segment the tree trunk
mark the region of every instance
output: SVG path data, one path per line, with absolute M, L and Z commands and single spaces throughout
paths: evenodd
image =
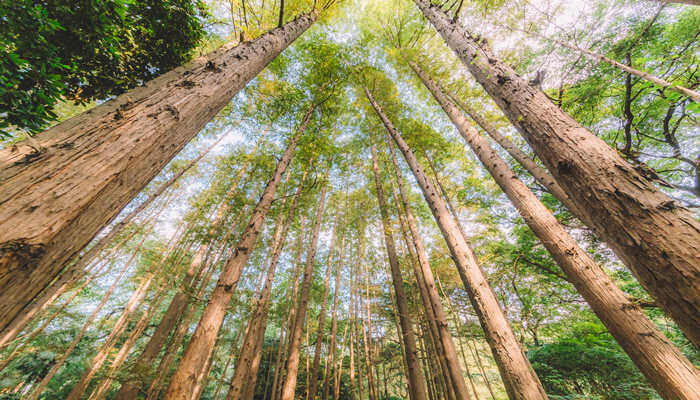
M 326 363 L 323 385 L 323 389 L 322 400 L 327 400 L 329 392 L 332 374 L 334 377 L 334 370 L 336 354 L 337 340 L 337 318 L 340 282 L 340 277 L 343 264 L 343 259 L 344 255 L 346 235 L 343 233 L 336 270 L 335 278 L 334 293 L 332 317 L 330 343 Z M 345 212 L 343 218 L 343 227 L 345 227 L 347 223 L 347 212 Z M 348 210 L 348 205 L 346 200 L 345 210 Z
M 653 185 L 652 181 L 622 158 L 617 152 L 550 102 L 544 93 L 532 87 L 492 53 L 490 49 L 427 0 L 413 0 L 476 79 L 492 97 L 513 124 L 527 140 L 535 152 L 582 213 L 583 222 L 594 229 L 627 265 L 645 288 L 674 320 L 693 343 L 700 348 L 700 224 L 688 210 L 680 207 L 670 198 Z
M 420 286 L 425 287 L 421 293 L 428 299 L 429 314 L 434 318 L 439 344 L 442 348 L 440 354 L 443 358 L 443 364 L 446 368 L 453 386 L 456 398 L 460 400 L 469 399 L 468 389 L 462 373 L 453 339 L 449 329 L 444 311 L 429 263 L 427 253 L 418 229 L 417 222 L 411 208 L 406 191 L 405 185 L 390 137 L 387 143 L 390 151 L 399 193 L 393 192 L 398 204 L 402 204 L 413 245 L 413 249 L 407 244 L 410 254 L 414 249 L 418 265 L 412 264 L 420 269 L 416 269 L 415 274 Z M 403 219 L 399 218 L 400 222 L 403 226 Z
M 316 214 L 310 246 L 308 250 L 301 287 L 301 292 L 296 311 L 294 326 L 294 330 L 290 333 L 290 337 L 285 379 L 282 388 L 281 400 L 293 400 L 295 397 L 295 393 L 300 355 L 300 348 L 304 321 L 306 316 L 310 293 L 311 285 L 313 278 L 313 269 L 315 261 L 319 235 L 320 227 L 322 220 L 327 188 L 327 184 L 324 184 L 320 197 Z
M 365 88 L 365 94 L 388 132 L 392 137 L 403 154 L 422 190 L 425 198 L 446 241 L 466 290 L 479 319 L 496 360 L 509 396 L 511 400 L 524 400 L 547 399 L 545 392 L 517 340 L 474 254 L 436 189 L 428 180 L 423 170 L 419 165 L 412 151 L 367 89 Z
M 427 400 L 427 395 L 424 378 L 421 373 L 421 369 L 417 357 L 417 349 L 405 292 L 397 256 L 395 243 L 392 234 L 392 228 L 380 176 L 375 145 L 371 144 L 372 164 L 376 188 L 376 194 L 379 206 L 383 228 L 385 246 L 387 251 L 394 290 L 396 297 L 397 308 L 406 355 L 406 362 L 408 370 L 408 383 L 411 400 Z
M 369 300 L 370 299 L 369 270 L 367 263 L 361 262 L 364 267 L 365 287 L 366 318 L 363 319 L 363 341 L 365 357 L 366 375 L 368 386 L 368 394 L 369 400 L 379 400 L 377 394 L 374 379 L 373 368 L 374 366 L 371 353 L 372 328 L 371 321 L 371 304 Z
M 528 225 L 543 244 L 572 283 L 652 385 L 666 399 L 691 399 L 697 396 L 696 388 L 700 386 L 700 374 L 695 368 L 673 345 L 658 328 L 615 284 L 595 261 L 575 241 L 548 210 L 491 147 L 487 140 L 477 132 L 444 93 L 415 63 L 411 63 L 412 68 L 430 91 L 454 124 L 459 132 L 513 204 Z
M 230 384 L 227 399 L 233 400 L 246 399 L 246 396 L 242 396 L 246 387 L 255 387 L 257 379 L 257 368 L 254 368 L 255 360 L 260 361 L 259 357 L 267 323 L 268 310 L 269 310 L 272 285 L 276 270 L 287 236 L 289 229 L 294 218 L 296 208 L 305 180 L 306 174 L 305 172 L 287 213 L 286 218 L 283 209 L 286 198 L 282 200 L 273 238 L 273 251 L 268 268 L 265 283 L 257 301 L 257 305 L 249 317 L 248 330 L 245 336 Z
M 129 375 L 115 396 L 115 400 L 130 400 L 136 398 L 143 385 L 146 376 L 155 360 L 162 349 L 171 333 L 184 314 L 190 302 L 189 291 L 192 290 L 192 285 L 196 275 L 202 270 L 204 256 L 210 249 L 210 243 L 203 243 L 192 259 L 180 287 L 171 300 L 169 305 L 155 331 L 149 340 L 140 356 L 129 371 Z M 248 156 L 234 178 L 231 186 L 223 197 L 221 204 L 211 225 L 208 233 L 212 235 L 217 231 L 229 210 L 228 202 L 233 195 L 237 193 L 241 181 L 253 157 L 256 153 L 266 132 L 264 131 L 253 150 Z M 230 231 L 224 239 L 225 242 Z
M 105 398 L 110 387 L 114 381 L 116 372 L 121 366 L 136 342 L 140 337 L 160 305 L 166 290 L 163 284 L 157 291 L 148 309 L 142 315 L 127 339 L 122 345 L 116 354 L 107 374 L 107 375 L 89 397 L 88 400 L 100 400 Z
M 188 400 L 196 383 L 198 372 L 204 367 L 212 352 L 214 344 L 232 296 L 243 269 L 256 243 L 262 225 L 266 217 L 283 174 L 291 161 L 297 143 L 309 122 L 316 106 L 312 106 L 306 114 L 301 125 L 295 134 L 290 140 L 287 147 L 251 216 L 245 230 L 242 234 L 231 257 L 227 262 L 210 297 L 201 319 L 165 394 L 165 399 L 182 400 Z
M 320 355 L 322 348 L 323 340 L 325 336 L 324 331 L 326 319 L 329 285 L 334 257 L 337 233 L 339 226 L 339 219 L 340 213 L 338 210 L 335 222 L 334 232 L 331 239 L 324 281 L 324 288 L 321 299 L 321 305 L 319 315 L 319 321 L 315 344 L 314 357 L 310 376 L 307 376 L 308 392 L 308 396 L 310 400 L 314 400 L 317 394 L 319 381 L 318 377 L 318 373 L 320 365 Z
M 45 131 L 36 138 L 41 151 L 21 144 L 0 150 L 0 263 L 0 331 L 56 277 L 66 263 L 90 241 L 100 229 L 108 223 L 230 100 L 241 89 L 283 50 L 313 24 L 318 15 L 314 12 L 301 16 L 253 40 L 234 47 L 228 45 L 208 55 L 158 77 L 144 85 Z

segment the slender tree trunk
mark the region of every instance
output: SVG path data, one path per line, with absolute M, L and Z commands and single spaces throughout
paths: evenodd
M 333 389 L 333 400 L 339 400 L 339 394 L 341 382 L 342 373 L 345 350 L 348 344 L 347 341 L 349 329 L 349 325 L 346 318 L 346 322 L 344 330 L 342 339 L 342 343 L 340 352 L 340 356 L 335 365 L 335 369 Z
M 491 147 L 487 140 L 477 132 L 438 86 L 416 64 L 411 63 L 412 68 L 430 91 L 466 141 L 533 231 L 592 309 L 658 392 L 666 399 L 691 399 L 697 396 L 696 388 L 700 386 L 700 374 L 695 368 L 673 345 L 639 307 L 630 301 L 601 268 L 575 241 L 548 210 Z
M 406 362 L 408 369 L 408 381 L 411 400 L 427 400 L 427 395 L 424 378 L 421 373 L 421 369 L 418 361 L 416 344 L 404 288 L 394 240 L 390 219 L 387 209 L 387 204 L 381 181 L 375 145 L 371 144 L 372 166 L 376 188 L 376 195 L 378 200 L 383 228 L 385 245 L 387 251 L 396 300 L 402 336 L 406 352 Z
M 471 248 L 461 233 L 457 223 L 450 214 L 443 200 L 418 163 L 412 151 L 367 89 L 365 87 L 365 94 L 388 132 L 392 137 L 403 154 L 422 190 L 425 198 L 437 222 L 450 250 L 465 288 L 476 311 L 498 365 L 507 391 L 511 400 L 521 399 L 526 400 L 547 399 L 545 392 L 517 340 Z
M 387 142 L 390 151 L 399 193 L 393 192 L 398 204 L 402 204 L 407 223 L 413 243 L 413 247 L 420 270 L 416 270 L 416 276 L 420 286 L 424 286 L 423 292 L 427 297 L 430 314 L 434 317 L 440 343 L 442 350 L 441 354 L 444 358 L 444 362 L 455 392 L 455 397 L 460 400 L 469 399 L 468 390 L 462 372 L 452 336 L 449 330 L 446 317 L 428 260 L 427 253 L 418 229 L 417 222 L 411 208 L 406 191 L 405 185 L 395 153 L 390 137 Z M 399 218 L 400 222 L 403 226 L 403 219 Z M 407 244 L 410 254 L 411 247 Z
M 337 316 L 339 295 L 340 277 L 343 264 L 343 259 L 344 255 L 346 235 L 343 233 L 336 270 L 335 278 L 334 293 L 330 343 L 326 361 L 326 366 L 324 376 L 322 400 L 327 400 L 331 382 L 331 376 L 334 375 L 334 370 L 337 342 Z M 347 212 L 345 212 L 343 216 L 343 227 L 345 227 L 347 222 Z M 348 205 L 346 200 L 345 210 L 348 210 Z
M 327 184 L 324 184 L 321 194 L 316 214 L 310 246 L 307 253 L 306 262 L 301 287 L 300 297 L 296 309 L 294 328 L 290 333 L 290 337 L 288 355 L 286 366 L 286 374 L 282 390 L 281 400 L 293 400 L 295 397 L 295 393 L 300 355 L 300 349 L 303 327 L 308 305 L 314 265 L 316 256 L 320 227 L 322 220 L 327 188 Z
M 350 382 L 349 393 L 350 400 L 355 400 L 355 384 L 356 386 L 355 375 L 356 371 L 355 366 L 355 346 L 356 335 L 357 303 L 355 295 L 357 283 L 356 275 L 352 273 L 354 267 L 350 266 L 350 292 L 349 315 L 351 319 L 350 324 L 349 353 L 349 380 Z M 358 263 L 359 265 L 359 258 Z
M 165 399 L 182 400 L 188 400 L 196 383 L 198 372 L 202 369 L 211 355 L 216 338 L 232 296 L 243 269 L 256 243 L 262 225 L 266 217 L 283 174 L 291 161 L 298 141 L 306 128 L 315 109 L 315 104 L 307 112 L 298 130 L 290 140 L 287 147 L 251 216 L 249 222 L 238 243 L 231 258 L 227 262 L 210 297 L 201 319 L 165 394 Z
M 248 331 L 244 339 L 227 395 L 227 399 L 233 400 L 246 399 L 246 396 L 242 396 L 246 387 L 255 387 L 257 376 L 256 359 L 259 366 L 261 350 L 266 328 L 272 285 L 276 270 L 287 236 L 289 229 L 294 218 L 297 203 L 302 190 L 306 175 L 305 173 L 301 181 L 287 213 L 286 218 L 283 209 L 286 198 L 283 199 L 280 209 L 273 238 L 272 255 L 268 268 L 265 283 L 257 301 L 257 305 L 251 314 L 248 325 Z
M 153 363 L 162 349 L 171 333 L 184 314 L 190 302 L 189 293 L 192 289 L 192 285 L 196 275 L 203 269 L 202 260 L 210 249 L 210 243 L 203 243 L 191 261 L 181 285 L 171 300 L 167 309 L 151 338 L 146 345 L 143 351 L 129 372 L 130 375 L 122 385 L 114 400 L 131 400 L 137 396 L 145 380 L 144 372 L 150 371 Z M 238 171 L 231 185 L 223 199 L 209 230 L 212 235 L 216 232 L 227 215 L 229 210 L 228 201 L 237 193 L 241 181 L 252 159 L 257 152 L 263 138 L 266 134 L 266 129 L 256 144 L 254 148 Z
M 101 347 L 90 361 L 86 369 L 78 382 L 73 386 L 66 399 L 69 400 L 79 400 L 83 395 L 95 373 L 101 368 L 121 335 L 124 331 L 131 315 L 134 312 L 145 297 L 151 284 L 156 277 L 155 275 L 158 269 L 163 268 L 166 261 L 178 242 L 179 232 L 176 232 L 172 237 L 167 248 L 162 254 L 161 258 L 153 269 L 144 276 L 143 280 L 127 302 L 118 320 L 112 328 L 109 335 Z
M 582 213 L 583 222 L 594 229 L 627 265 L 645 288 L 657 301 L 696 346 L 700 346 L 700 224 L 689 210 L 680 207 L 669 197 L 653 185 L 652 181 L 626 161 L 613 149 L 549 101 L 545 94 L 531 86 L 512 69 L 496 57 L 488 47 L 427 0 L 413 0 L 476 79 L 491 96 L 529 143 L 535 152 Z
M 334 231 L 331 240 L 324 282 L 324 288 L 321 300 L 321 305 L 319 315 L 319 321 L 315 344 L 314 357 L 310 376 L 307 376 L 307 382 L 309 386 L 308 393 L 309 400 L 315 400 L 317 392 L 319 380 L 318 375 L 320 364 L 320 357 L 323 343 L 327 309 L 327 304 L 330 280 L 334 256 L 337 234 L 339 226 L 339 220 L 340 212 L 338 211 L 336 217 Z
M 61 357 L 57 360 L 49 371 L 33 389 L 31 393 L 26 397 L 30 400 L 37 400 L 41 394 L 46 388 L 51 380 L 66 361 L 71 353 L 81 340 L 98 315 L 130 268 L 133 262 L 140 251 L 150 231 L 144 233 L 141 241 L 136 248 L 127 262 L 125 262 L 111 286 L 107 289 L 100 302 L 93 310 L 81 329 L 70 344 L 64 351 Z
M 368 265 L 363 262 L 364 267 L 365 285 L 365 289 L 366 317 L 363 321 L 363 341 L 365 357 L 366 376 L 368 385 L 368 394 L 369 400 L 379 400 L 376 391 L 376 386 L 374 380 L 373 368 L 374 366 L 371 353 L 372 328 L 371 321 L 371 304 L 369 300 L 370 293 L 369 276 L 369 272 Z
M 136 342 L 140 337 L 157 310 L 163 299 L 163 295 L 166 291 L 163 285 L 157 291 L 148 309 L 144 312 L 127 339 L 121 346 L 114 359 L 104 380 L 100 382 L 99 387 L 93 391 L 88 400 L 100 400 L 105 398 L 110 387 L 114 381 L 116 372 L 121 366 Z
M 38 135 L 36 140 L 40 149 L 20 144 L 0 151 L 0 278 L 0 332 L 54 279 L 68 261 L 88 243 L 205 125 L 240 90 L 317 19 L 317 14 L 313 12 L 301 16 L 253 40 L 234 47 L 227 45 L 184 66 L 164 74 L 142 86 L 68 120 Z

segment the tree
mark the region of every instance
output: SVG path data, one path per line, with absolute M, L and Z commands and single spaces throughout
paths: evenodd
M 67 260 L 84 247 L 105 224 L 109 222 L 202 127 L 246 84 L 317 19 L 316 12 L 300 16 L 252 41 L 235 46 L 226 46 L 179 69 L 166 73 L 142 87 L 135 89 L 52 128 L 37 137 L 38 148 L 19 144 L 11 149 L 0 149 L 2 171 L 0 190 L 3 194 L 0 218 L 3 222 L 0 239 L 0 316 L 0 331 L 56 276 Z M 50 179 L 41 178 L 57 172 L 62 171 Z
M 583 214 L 583 221 L 600 235 L 635 274 L 642 284 L 676 322 L 694 343 L 698 344 L 700 297 L 697 287 L 700 226 L 688 210 L 677 206 L 669 197 L 661 192 L 644 174 L 621 158 L 618 153 L 554 105 L 542 92 L 531 86 L 511 68 L 495 56 L 486 43 L 458 24 L 444 12 L 427 0 L 413 0 L 416 4 L 475 78 L 496 102 L 511 122 L 527 140 L 550 172 Z

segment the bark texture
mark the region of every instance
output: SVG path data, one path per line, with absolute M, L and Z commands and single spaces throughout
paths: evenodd
M 455 220 L 450 214 L 443 199 L 439 195 L 437 190 L 428 179 L 413 153 L 372 95 L 365 87 L 365 94 L 387 130 L 403 154 L 422 190 L 425 198 L 445 239 L 471 302 L 480 322 L 497 364 L 510 399 L 521 400 L 547 399 L 544 389 L 526 357 L 503 312 L 475 256 Z
M 696 346 L 700 346 L 700 224 L 688 210 L 681 207 L 656 187 L 642 169 L 636 169 L 619 155 L 616 151 L 553 104 L 540 90 L 531 86 L 511 68 L 495 56 L 484 41 L 473 35 L 428 0 L 413 0 L 454 52 L 528 142 L 534 151 L 581 212 L 582 221 L 594 230 L 626 264 L 645 288 L 658 302 Z
M 658 392 L 666 399 L 695 399 L 700 385 L 700 374 L 695 368 L 644 313 L 641 308 L 630 301 L 601 268 L 577 243 L 549 211 L 490 146 L 487 140 L 472 127 L 456 106 L 431 78 L 415 64 L 410 65 L 452 121 L 459 132 L 516 208 L 526 222 L 592 309 Z
M 316 13 L 303 15 L 250 41 L 234 47 L 229 45 L 163 75 L 114 99 L 45 131 L 37 136 L 38 150 L 22 143 L 0 151 L 0 331 L 58 275 L 65 263 L 84 247 L 129 202 L 230 100 L 241 89 L 283 50 L 314 23 Z

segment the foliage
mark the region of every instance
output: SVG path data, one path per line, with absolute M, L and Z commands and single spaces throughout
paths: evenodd
M 16 129 L 36 133 L 57 117 L 53 109 L 57 102 L 65 99 L 80 104 L 120 94 L 186 62 L 203 37 L 204 33 L 201 19 L 208 14 L 202 0 L 78 0 L 47 0 L 38 2 L 30 0 L 0 1 L 0 13 L 3 22 L 0 26 L 0 111 L 0 135 L 8 136 Z

